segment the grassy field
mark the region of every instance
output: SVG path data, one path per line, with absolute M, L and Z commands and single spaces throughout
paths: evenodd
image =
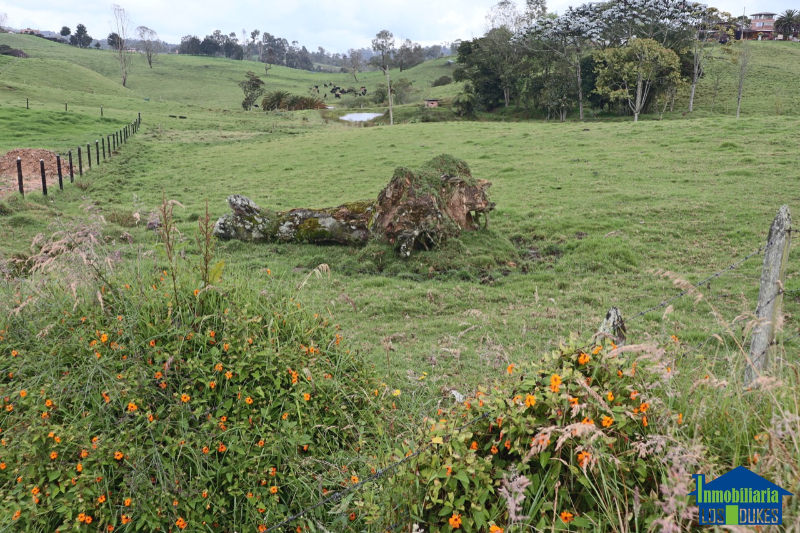
M 158 239 L 134 219 L 135 212 L 145 221 L 165 197 L 181 203 L 175 214 L 191 258 L 198 253 L 189 237 L 207 202 L 213 218 L 227 212 L 226 196 L 240 193 L 269 208 L 322 207 L 377 196 L 397 165 L 415 167 L 444 152 L 467 160 L 475 177 L 491 180 L 490 198 L 498 204 L 488 231 L 466 234 L 438 250 L 401 261 L 385 246 L 353 247 L 220 243 L 219 254 L 243 276 L 258 279 L 266 268 L 290 285 L 297 285 L 318 265 L 327 263 L 333 274 L 311 279 L 296 297 L 307 307 L 337 320 L 348 344 L 370 361 L 390 387 L 407 391 L 402 404 L 409 413 L 428 412 L 449 401 L 448 390 L 471 391 L 515 363 L 557 346 L 573 332 L 587 339 L 614 305 L 628 318 L 681 291 L 665 271 L 694 283 L 722 269 L 764 244 L 771 221 L 782 203 L 800 213 L 797 131 L 800 127 L 800 46 L 793 43 L 754 43 L 741 120 L 735 120 L 733 65 L 717 100 L 717 113 L 710 113 L 710 90 L 705 79 L 698 92 L 697 114 L 685 116 L 680 106 L 663 121 L 596 120 L 563 123 L 486 121 L 399 124 L 394 127 L 363 127 L 341 123 L 328 113 L 242 113 L 236 81 L 259 64 L 197 57 L 161 56 L 152 71 L 137 59 L 127 90 L 118 86 L 114 60 L 109 52 L 79 50 L 30 37 L 0 35 L 0 43 L 24 49 L 32 59 L 0 59 L 0 151 L 21 147 L 66 150 L 143 114 L 143 130 L 113 159 L 93 169 L 80 183 L 43 200 L 36 195 L 4 201 L 0 216 L 6 230 L 0 238 L 0 255 L 26 257 L 33 236 L 81 219 L 88 208 L 106 218 L 108 246 L 132 262 Z M 744 321 L 725 327 L 756 309 L 761 263 L 757 256 L 697 292 L 627 324 L 631 342 L 679 338 L 687 350 L 681 369 L 689 376 L 713 375 L 732 380 L 743 363 L 736 344 L 745 338 Z M 276 67 L 265 77 L 269 88 L 304 94 L 310 85 L 330 82 L 373 88 L 383 80 L 379 73 L 360 74 L 358 85 L 345 75 L 314 74 Z M 413 79 L 421 97 L 454 95 L 456 84 L 430 90 L 430 82 L 451 69 L 440 59 L 392 76 Z M 728 462 L 748 455 L 753 428 L 714 436 Z M 800 298 L 786 296 L 786 337 L 794 335 Z M 793 250 L 787 273 L 786 289 L 800 289 L 800 265 Z M 711 342 L 698 351 L 689 350 L 722 330 L 723 343 Z M 785 345 L 787 357 L 795 361 L 800 340 Z M 30 97 L 32 110 L 24 110 L 24 97 Z M 186 121 L 168 118 L 170 114 L 187 115 Z

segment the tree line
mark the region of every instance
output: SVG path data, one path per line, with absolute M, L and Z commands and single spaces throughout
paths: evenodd
M 642 113 L 663 112 L 672 107 L 678 87 L 689 86 L 691 90 L 689 112 L 693 109 L 694 92 L 699 79 L 726 62 L 745 62 L 746 47 L 731 47 L 737 29 L 741 30 L 750 21 L 703 5 L 676 0 L 613 0 L 603 3 L 589 3 L 569 8 L 561 15 L 547 13 L 544 0 L 528 0 L 522 11 L 511 0 L 503 0 L 494 6 L 487 17 L 488 30 L 485 35 L 460 44 L 454 78 L 468 83 L 453 103 L 463 115 L 478 109 L 515 106 L 526 110 L 542 110 L 550 118 L 565 120 L 568 112 L 575 110 L 583 120 L 587 108 L 630 115 L 637 121 Z

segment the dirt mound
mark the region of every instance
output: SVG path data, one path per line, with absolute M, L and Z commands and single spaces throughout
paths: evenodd
M 42 149 L 15 149 L 0 157 L 0 197 L 18 192 L 17 163 L 17 157 L 21 158 L 25 193 L 37 191 L 41 194 L 41 177 L 40 160 L 44 160 L 48 190 L 58 187 L 58 171 L 55 152 Z M 69 181 L 69 161 L 67 156 L 62 156 L 61 164 L 62 172 L 65 181 Z M 74 171 L 77 175 L 77 162 L 74 158 Z

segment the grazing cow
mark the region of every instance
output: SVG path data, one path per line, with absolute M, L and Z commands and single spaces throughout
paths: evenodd
M 341 98 L 341 95 L 339 93 L 335 93 L 335 98 Z

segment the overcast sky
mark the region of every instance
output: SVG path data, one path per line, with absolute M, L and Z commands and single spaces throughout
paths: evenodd
M 392 31 L 397 39 L 408 38 L 426 45 L 481 36 L 485 29 L 485 15 L 496 0 L 327 0 L 320 2 L 297 0 L 235 0 L 231 2 L 216 0 L 121 0 L 120 4 L 129 12 L 134 26 L 145 25 L 157 31 L 162 39 L 177 44 L 182 36 L 192 34 L 201 38 L 219 28 L 225 33 L 258 30 L 299 42 L 311 51 L 322 45 L 328 51 L 345 52 L 349 48 L 369 46 L 373 35 L 384 28 Z M 65 25 L 73 29 L 82 22 L 94 38 L 104 38 L 111 30 L 111 3 L 101 0 L 64 1 L 60 0 L 0 0 L 0 13 L 8 13 L 10 27 L 58 31 Z M 738 15 L 747 6 L 747 13 L 770 11 L 780 13 L 789 8 L 800 9 L 800 0 L 764 0 L 760 3 L 750 3 L 744 0 L 701 1 Z M 578 5 L 581 1 L 549 0 L 548 10 L 562 12 L 568 5 Z

